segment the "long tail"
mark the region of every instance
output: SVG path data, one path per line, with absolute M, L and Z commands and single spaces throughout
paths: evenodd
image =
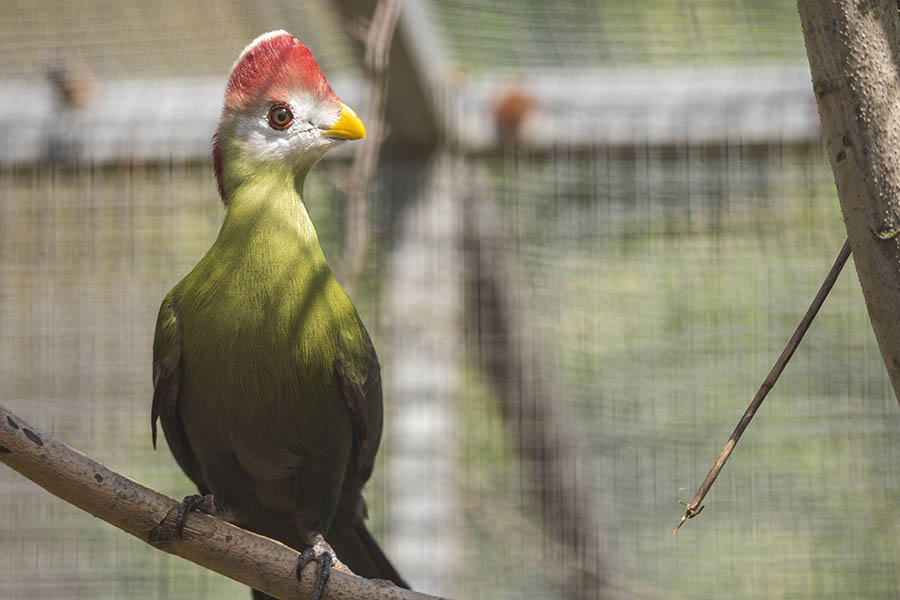
M 384 579 L 392 581 L 397 586 L 409 589 L 409 586 L 393 566 L 363 523 L 359 522 L 353 526 L 332 531 L 327 540 L 331 545 L 339 559 L 345 563 L 353 572 L 362 577 Z

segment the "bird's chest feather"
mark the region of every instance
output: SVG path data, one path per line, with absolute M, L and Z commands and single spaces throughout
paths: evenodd
M 187 417 L 198 429 L 207 426 L 242 434 L 273 435 L 281 429 L 297 429 L 313 423 L 322 428 L 346 418 L 334 369 L 335 357 L 360 336 L 360 325 L 354 309 L 320 254 L 273 241 L 251 239 L 241 248 L 213 249 L 185 281 L 179 303 L 183 325 L 183 363 L 187 413 L 203 415 L 203 419 Z

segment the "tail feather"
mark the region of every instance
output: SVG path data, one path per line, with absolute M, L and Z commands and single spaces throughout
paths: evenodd
M 335 551 L 337 557 L 349 567 L 353 572 L 362 577 L 384 579 L 391 581 L 398 586 L 409 590 L 409 586 L 392 565 L 363 523 L 359 522 L 354 526 L 332 531 L 327 540 Z

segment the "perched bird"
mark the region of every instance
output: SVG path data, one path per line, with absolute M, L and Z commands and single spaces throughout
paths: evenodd
M 495 126 L 501 145 L 514 145 L 519 142 L 523 127 L 538 107 L 538 101 L 533 97 L 521 91 L 515 90 L 510 90 L 501 95 L 495 102 L 493 108 L 493 114 Z
M 57 51 L 46 64 L 46 76 L 55 92 L 62 108 L 83 111 L 87 109 L 96 95 L 96 83 L 92 72 L 84 65 L 66 58 L 62 51 Z
M 344 141 L 366 137 L 362 122 L 333 92 L 306 45 L 282 30 L 259 36 L 238 56 L 228 81 L 220 123 L 213 139 L 213 163 L 226 215 L 216 241 L 192 271 L 167 294 L 160 309 L 154 342 L 152 432 L 155 446 L 157 418 L 175 458 L 203 495 L 212 495 L 215 507 L 239 525 L 303 550 L 297 574 L 308 561 L 317 560 L 316 596 L 321 595 L 335 555 L 361 577 L 388 579 L 407 587 L 365 527 L 366 507 L 360 491 L 372 472 L 382 430 L 382 395 L 378 360 L 368 334 L 353 305 L 328 266 L 301 195 L 307 173 L 327 150 Z M 186 514 L 201 498 L 193 495 L 182 504 L 181 528 Z M 255 590 L 256 599 L 269 597 Z
M 55 99 L 53 126 L 46 128 L 45 160 L 52 164 L 77 162 L 83 158 L 86 136 L 86 121 L 90 107 L 96 96 L 96 82 L 90 70 L 83 64 L 71 57 L 71 53 L 65 54 L 61 51 L 56 51 L 46 63 L 45 75 L 54 93 Z

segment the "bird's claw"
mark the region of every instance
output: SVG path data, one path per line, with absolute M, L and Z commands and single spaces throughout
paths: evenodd
M 200 510 L 209 514 L 214 514 L 215 510 L 214 497 L 210 494 L 204 495 L 194 494 L 185 497 L 180 504 L 178 514 L 176 518 L 176 528 L 178 537 L 183 539 L 184 530 L 188 513 L 194 510 Z
M 333 550 L 321 536 L 318 536 L 316 542 L 302 552 L 299 557 L 296 572 L 297 580 L 302 582 L 302 572 L 306 565 L 313 561 L 317 561 L 316 578 L 313 594 L 313 600 L 321 600 L 325 586 L 329 580 L 333 565 L 337 560 Z

